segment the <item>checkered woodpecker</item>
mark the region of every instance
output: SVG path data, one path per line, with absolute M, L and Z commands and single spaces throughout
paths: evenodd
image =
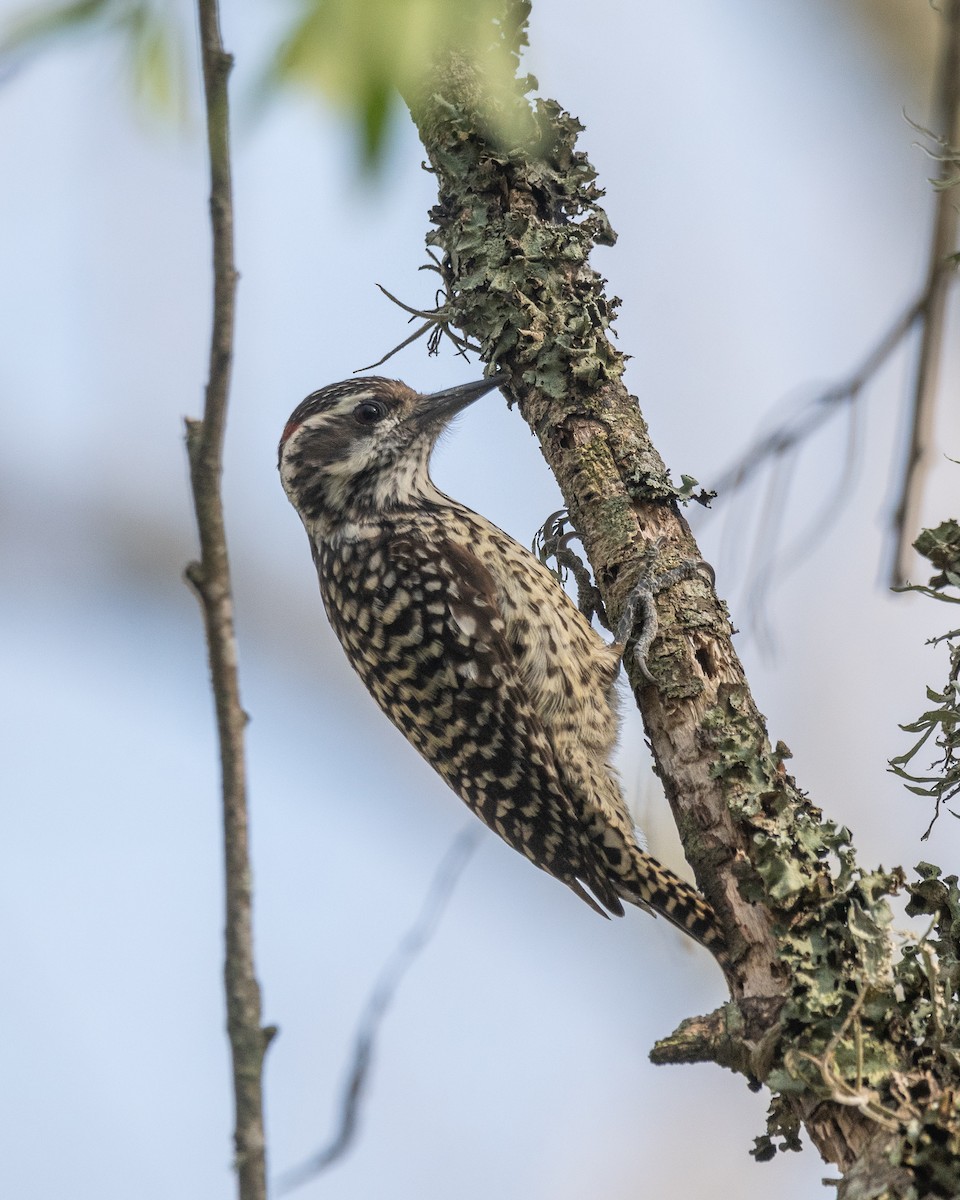
M 600 912 L 623 915 L 622 900 L 662 915 L 724 960 L 725 948 L 713 911 L 697 891 L 640 848 L 610 760 L 618 730 L 614 691 L 623 645 L 606 645 L 543 564 L 489 521 L 439 491 L 429 478 L 429 460 L 438 435 L 455 414 L 503 381 L 498 376 L 424 396 L 398 381 L 371 376 L 335 383 L 311 394 L 292 412 L 279 445 L 281 483 L 308 531 L 326 613 L 352 665 L 387 716 L 475 813 L 509 844 Z

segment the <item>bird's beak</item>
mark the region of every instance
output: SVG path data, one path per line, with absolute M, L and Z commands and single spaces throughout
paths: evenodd
M 506 372 L 500 372 L 494 375 L 478 381 L 460 385 L 434 393 L 420 396 L 414 414 L 414 419 L 424 427 L 433 426 L 440 427 L 480 397 L 508 382 L 509 376 Z

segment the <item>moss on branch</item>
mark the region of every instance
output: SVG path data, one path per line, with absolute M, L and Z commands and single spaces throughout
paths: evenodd
M 786 771 L 787 747 L 772 745 L 735 653 L 728 613 L 704 578 L 697 577 L 657 595 L 660 630 L 648 658 L 656 687 L 634 672 L 631 680 L 660 776 L 700 884 L 722 918 L 736 961 L 730 981 L 735 1003 L 714 1019 L 700 1018 L 656 1049 L 659 1062 L 710 1058 L 769 1085 L 773 1094 L 767 1133 L 757 1141 L 757 1157 L 797 1145 L 803 1125 L 823 1155 L 849 1172 L 841 1196 L 959 1195 L 938 1190 L 958 1128 L 954 1099 L 960 1053 L 927 1045 L 931 1022 L 944 1026 L 948 998 L 940 976 L 934 986 L 919 948 L 894 971 L 888 899 L 903 883 L 901 871 L 865 870 L 856 863 L 849 832 L 824 818 Z M 445 310 L 488 360 L 510 371 L 509 394 L 538 438 L 590 561 L 607 611 L 616 620 L 650 541 L 663 538 L 663 569 L 700 556 L 677 502 L 682 497 L 651 441 L 638 405 L 622 383 L 625 358 L 610 340 L 618 303 L 588 260 L 594 247 L 615 242 L 592 166 L 576 143 L 583 126 L 552 100 L 527 99 L 536 81 L 521 76 L 512 91 L 487 92 L 478 64 L 452 50 L 441 56 L 427 85 L 407 98 L 439 187 L 427 244 L 438 249 L 448 298 Z M 524 43 L 528 0 L 504 0 L 502 20 L 490 24 L 488 52 L 516 62 Z M 501 131 L 521 131 L 509 143 Z

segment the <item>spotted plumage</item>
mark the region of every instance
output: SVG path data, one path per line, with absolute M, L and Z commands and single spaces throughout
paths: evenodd
M 374 377 L 334 384 L 309 396 L 291 415 L 278 450 L 282 481 L 309 534 L 326 613 L 352 665 L 384 712 L 477 815 L 504 840 L 600 911 L 621 915 L 623 900 L 660 913 L 723 958 L 723 942 L 712 911 L 699 893 L 641 849 L 610 762 L 618 730 L 614 688 L 620 652 L 603 642 L 539 560 L 491 523 L 437 490 L 428 476 L 429 457 L 440 431 L 454 414 L 498 383 L 488 380 L 424 397 L 398 382 Z

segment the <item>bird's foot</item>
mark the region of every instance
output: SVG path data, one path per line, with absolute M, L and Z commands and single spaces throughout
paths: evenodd
M 625 603 L 621 617 L 617 625 L 613 648 L 619 650 L 622 659 L 626 651 L 627 644 L 639 619 L 641 627 L 633 648 L 634 659 L 641 674 L 650 683 L 656 683 L 647 665 L 648 652 L 659 630 L 659 620 L 656 609 L 655 598 L 658 593 L 684 580 L 690 579 L 702 572 L 708 575 L 712 586 L 715 581 L 714 569 L 703 560 L 686 560 L 674 568 L 658 574 L 654 568 L 665 539 L 659 536 L 644 551 L 640 574 Z
M 575 528 L 568 528 L 569 516 L 564 508 L 549 516 L 535 536 L 532 549 L 541 562 L 549 567 L 551 559 L 557 564 L 554 573 L 562 584 L 565 579 L 565 571 L 573 575 L 577 588 L 578 607 L 589 621 L 595 616 L 608 631 L 610 626 L 599 590 L 594 583 L 587 564 L 570 546 L 570 542 L 578 537 Z

